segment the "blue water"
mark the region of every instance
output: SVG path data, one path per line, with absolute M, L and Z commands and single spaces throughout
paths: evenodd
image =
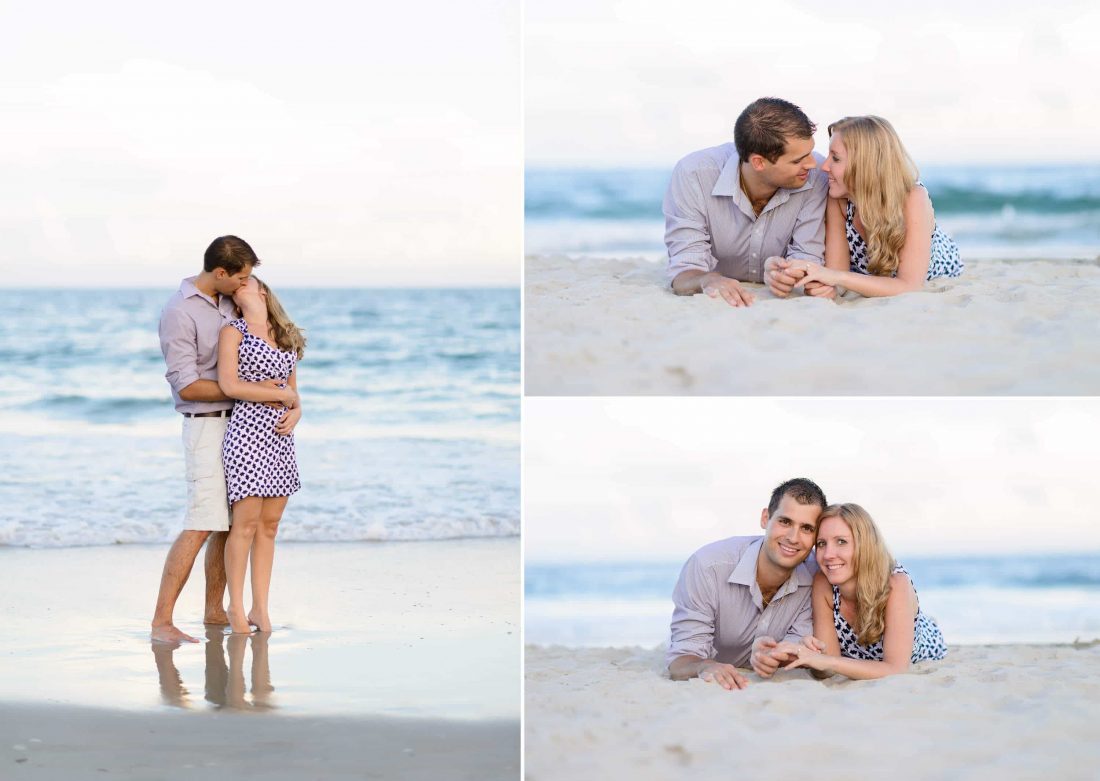
M 909 556 L 902 559 L 917 588 L 923 609 L 937 619 L 950 643 L 1025 642 L 1068 642 L 1100 638 L 1100 552 L 1087 554 L 990 556 L 961 558 Z M 667 641 L 668 621 L 672 611 L 671 594 L 683 562 L 621 562 L 554 564 L 528 562 L 525 568 L 526 643 L 605 646 L 634 645 L 652 646 Z
M 1094 258 L 1100 255 L 1100 165 L 1031 166 L 922 166 L 921 178 L 930 191 L 939 224 L 959 243 L 964 258 Z M 664 257 L 662 200 L 674 160 L 665 168 L 587 170 L 528 168 L 525 179 L 526 251 L 530 254 L 566 253 L 585 255 Z
M 304 490 L 291 499 L 280 534 L 287 540 L 383 540 L 515 535 L 519 533 L 519 295 L 515 289 L 437 290 L 369 290 L 278 290 L 285 307 L 310 340 L 298 373 L 304 413 L 296 437 Z M 0 290 L 0 365 L 0 437 L 0 545 L 55 546 L 161 542 L 175 537 L 185 498 L 179 416 L 174 412 L 157 335 L 159 312 L 173 290 Z

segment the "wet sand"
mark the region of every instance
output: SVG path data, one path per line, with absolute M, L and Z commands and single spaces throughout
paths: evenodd
M 0 549 L 0 714 L 1 778 L 99 778 L 101 766 L 113 778 L 191 778 L 203 768 L 275 778 L 411 777 L 516 778 L 519 771 L 519 541 L 511 538 L 410 543 L 282 544 L 277 549 L 271 601 L 275 632 L 244 637 L 201 626 L 202 574 L 198 563 L 175 612 L 178 626 L 204 642 L 177 646 L 149 642 L 148 622 L 166 546 L 121 546 L 73 549 Z
M 458 721 L 337 717 L 250 717 L 238 713 L 204 714 L 177 712 L 151 715 L 122 711 L 46 705 L 0 705 L 0 733 L 5 741 L 0 752 L 0 777 L 7 779 L 134 779 L 257 778 L 301 781 L 305 779 L 476 779 L 518 779 L 519 726 L 517 721 Z

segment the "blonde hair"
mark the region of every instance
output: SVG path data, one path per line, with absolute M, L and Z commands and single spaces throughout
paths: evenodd
M 271 288 L 257 277 L 253 276 L 259 285 L 261 291 L 265 293 L 268 317 L 268 322 L 271 328 L 276 344 L 280 350 L 295 352 L 299 360 L 303 358 L 306 339 L 304 333 L 291 320 Z
M 856 610 L 859 626 L 857 639 L 861 645 L 872 645 L 882 638 L 885 628 L 885 617 L 886 603 L 890 593 L 890 579 L 896 564 L 871 516 L 858 504 L 846 503 L 828 506 L 821 515 L 821 522 L 830 517 L 837 517 L 844 521 L 851 530 L 853 554 L 852 566 L 856 582 Z
M 906 198 L 918 180 L 918 170 L 891 124 L 881 117 L 869 115 L 843 118 L 827 127 L 830 138 L 835 132 L 841 135 L 849 156 L 843 177 L 844 184 L 858 208 L 861 222 L 867 233 L 868 270 L 876 276 L 893 276 L 897 270 L 900 253 L 905 241 L 904 207 Z

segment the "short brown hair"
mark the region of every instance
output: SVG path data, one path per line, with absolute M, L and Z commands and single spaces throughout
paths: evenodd
M 207 273 L 219 268 L 225 269 L 231 276 L 239 273 L 246 265 L 259 266 L 261 262 L 248 243 L 236 236 L 227 235 L 216 238 L 205 251 L 204 258 L 204 269 Z
M 755 101 L 745 108 L 736 121 L 734 131 L 734 139 L 740 162 L 746 162 L 752 154 L 758 154 L 773 163 L 784 153 L 787 138 L 811 138 L 817 127 L 798 106 L 782 99 L 765 97 Z
M 784 496 L 789 496 L 796 500 L 799 504 L 806 505 L 816 504 L 823 509 L 828 505 L 824 492 L 817 484 L 807 478 L 796 478 L 787 481 L 776 487 L 772 493 L 768 508 L 769 519 L 775 513 Z

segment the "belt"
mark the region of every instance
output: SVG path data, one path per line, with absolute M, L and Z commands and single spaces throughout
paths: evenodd
M 196 413 L 190 413 L 186 412 L 182 413 L 184 417 L 193 418 L 218 417 L 226 417 L 230 416 L 232 411 L 230 408 L 226 410 Z

